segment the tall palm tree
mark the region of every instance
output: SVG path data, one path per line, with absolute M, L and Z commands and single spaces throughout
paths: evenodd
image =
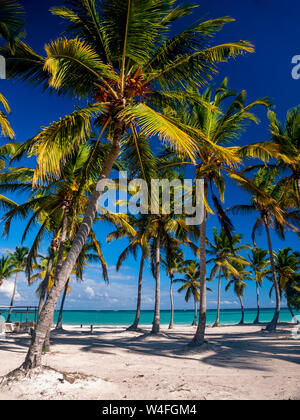
M 183 264 L 183 268 L 179 272 L 186 274 L 184 279 L 175 279 L 173 283 L 181 283 L 182 285 L 178 291 L 180 293 L 185 292 L 185 301 L 189 302 L 192 296 L 194 300 L 194 318 L 191 326 L 197 326 L 198 308 L 198 304 L 200 300 L 200 264 L 194 261 L 188 261 Z
M 270 227 L 276 226 L 278 232 L 282 235 L 282 227 L 290 226 L 294 228 L 289 221 L 289 209 L 286 208 L 285 189 L 280 182 L 276 182 L 277 178 L 277 171 L 272 169 L 264 168 L 259 170 L 251 182 L 247 181 L 244 177 L 240 177 L 236 174 L 231 176 L 238 181 L 239 185 L 252 195 L 251 204 L 247 205 L 240 205 L 234 206 L 229 210 L 235 213 L 243 213 L 241 214 L 257 213 L 258 217 L 254 226 L 252 235 L 254 244 L 256 247 L 255 239 L 257 229 L 262 225 L 265 229 L 267 238 L 272 277 L 273 282 L 276 294 L 276 308 L 274 316 L 271 322 L 267 327 L 267 331 L 274 331 L 276 330 L 280 312 L 281 302 L 280 289 L 277 277 L 275 266 L 274 256 L 270 231 Z
M 211 273 L 210 279 L 212 282 L 214 278 L 218 273 L 218 294 L 217 315 L 214 327 L 218 327 L 220 322 L 221 285 L 221 281 L 222 275 L 226 277 L 233 275 L 235 279 L 240 279 L 240 272 L 236 268 L 236 266 L 240 267 L 241 264 L 247 265 L 247 261 L 237 253 L 243 250 L 249 249 L 249 245 L 240 245 L 241 243 L 242 235 L 238 234 L 233 235 L 231 239 L 227 236 L 225 229 L 222 227 L 219 235 L 216 227 L 215 227 L 213 232 L 214 236 L 214 243 L 208 241 L 209 247 L 207 250 L 207 254 L 214 257 L 206 263 L 214 263 Z
M 293 252 L 292 248 L 285 248 L 277 252 L 279 253 L 274 253 L 275 257 L 275 267 L 278 277 L 281 293 L 284 293 L 286 298 L 288 307 L 293 319 L 296 320 L 293 310 L 290 304 L 288 290 L 292 287 L 297 287 L 297 279 L 299 282 L 300 276 L 300 254 L 297 252 Z
M 258 124 L 258 119 L 250 111 L 258 105 L 269 106 L 269 100 L 265 98 L 260 99 L 246 106 L 246 90 L 237 94 L 228 88 L 228 79 L 225 79 L 219 88 L 213 93 L 213 87 L 209 88 L 202 94 L 194 90 L 189 90 L 189 105 L 184 105 L 180 113 L 180 118 L 187 131 L 199 146 L 194 163 L 186 159 L 180 159 L 179 165 L 194 165 L 197 179 L 204 181 L 204 201 L 205 205 L 203 221 L 200 228 L 200 253 L 201 285 L 200 312 L 198 328 L 194 338 L 190 344 L 192 346 L 198 346 L 205 343 L 205 336 L 207 312 L 206 291 L 207 266 L 206 261 L 206 228 L 208 215 L 213 213 L 208 203 L 210 195 L 221 224 L 230 238 L 233 227 L 231 222 L 224 212 L 218 196 L 224 201 L 225 184 L 224 173 L 233 173 L 242 162 L 240 147 L 229 146 L 230 141 L 234 141 L 238 139 L 245 127 L 245 123 L 252 121 Z M 233 98 L 230 105 L 225 105 L 226 100 Z M 247 150 L 242 153 L 251 155 L 252 151 Z M 203 133 L 208 141 L 203 143 Z M 178 162 L 169 164 L 178 166 Z
M 102 180 L 109 177 L 113 164 L 119 155 L 121 138 L 128 131 L 141 130 L 149 135 L 158 135 L 174 146 L 182 153 L 192 157 L 195 150 L 194 142 L 187 134 L 160 112 L 165 107 L 166 103 L 185 96 L 182 90 L 183 84 L 204 83 L 215 69 L 215 64 L 244 52 L 253 52 L 252 44 L 240 41 L 207 48 L 208 43 L 216 32 L 233 19 L 225 18 L 195 23 L 189 28 L 173 37 L 169 37 L 171 26 L 181 18 L 191 13 L 194 8 L 184 5 L 176 7 L 173 0 L 162 0 L 154 4 L 152 0 L 101 0 L 79 0 L 75 2 L 66 0 L 65 7 L 52 7 L 52 13 L 67 20 L 69 27 L 67 31 L 72 39 L 59 39 L 46 46 L 46 57 L 39 56 L 26 44 L 18 42 L 14 56 L 0 49 L 8 58 L 8 76 L 49 86 L 61 93 L 69 93 L 82 98 L 94 98 L 94 103 L 84 109 L 77 109 L 74 113 L 45 129 L 29 144 L 35 145 L 39 156 L 35 179 L 40 179 L 50 172 L 59 172 L 61 160 L 66 160 L 76 145 L 83 143 L 91 129 L 91 119 L 95 117 L 101 128 L 97 146 L 105 132 L 109 133 L 111 149 L 99 178 L 99 183 L 93 193 L 82 224 L 74 239 L 72 248 L 63 264 L 56 281 L 57 287 L 51 291 L 47 304 L 42 312 L 24 366 L 28 370 L 41 364 L 42 340 L 45 335 L 57 301 L 70 275 L 91 228 L 101 193 Z
M 20 272 L 24 272 L 26 270 L 28 253 L 29 252 L 28 248 L 24 247 L 16 247 L 16 249 L 14 253 L 8 252 L 8 253 L 10 257 L 10 263 L 13 268 L 13 272 L 16 273 L 14 284 L 14 287 L 11 299 L 10 307 L 9 312 L 7 319 L 8 324 L 9 323 L 11 318 L 12 309 L 13 309 L 16 292 L 17 289 L 18 275 Z
M 268 267 L 270 263 L 268 257 L 268 251 L 260 248 L 252 248 L 250 256 L 248 253 L 248 257 L 250 264 L 250 266 L 253 271 L 254 279 L 256 283 L 257 305 L 257 315 L 254 323 L 257 324 L 259 323 L 260 313 L 260 307 L 259 288 L 262 287 L 263 280 L 266 275 L 269 271 L 267 267 Z

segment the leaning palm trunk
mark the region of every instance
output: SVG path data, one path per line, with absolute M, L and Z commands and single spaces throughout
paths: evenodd
M 192 325 L 192 326 L 196 326 L 197 324 L 198 308 L 198 302 L 196 296 L 194 298 L 194 305 L 195 305 L 194 309 L 195 307 L 194 311 L 195 309 L 194 315 L 194 319 Z
M 218 288 L 218 296 L 217 311 L 217 315 L 215 323 L 213 327 L 219 327 L 220 323 L 220 312 L 221 294 L 221 268 L 219 271 Z
M 245 314 L 244 309 L 243 300 L 241 296 L 238 296 L 239 298 L 240 303 L 241 307 L 242 317 L 240 322 L 239 325 L 244 325 L 245 318 Z
M 65 302 L 68 291 L 69 285 L 69 279 L 65 287 L 62 300 L 60 309 L 59 313 L 58 322 L 57 320 L 56 330 L 62 330 L 63 328 L 62 320 L 64 307 Z
M 18 279 L 18 273 L 16 273 L 16 275 L 15 279 L 13 292 L 10 305 L 9 313 L 7 318 L 7 322 L 10 323 L 12 311 L 13 309 L 16 292 Z
M 73 269 L 85 243 L 92 227 L 96 215 L 97 205 L 102 193 L 100 182 L 108 178 L 111 172 L 113 166 L 119 154 L 121 138 L 124 130 L 124 122 L 116 122 L 113 142 L 111 150 L 105 163 L 96 189 L 92 195 L 83 221 L 74 239 L 71 249 L 62 265 L 60 272 L 59 272 L 54 286 L 51 290 L 48 298 L 42 310 L 24 363 L 22 369 L 29 370 L 35 368 L 41 365 L 42 359 L 42 353 L 43 345 L 54 315 L 54 311 L 58 301 L 67 281 L 70 277 Z
M 300 206 L 300 178 L 297 178 L 296 183 L 298 195 L 299 203 Z
M 199 321 L 197 331 L 194 338 L 190 344 L 190 346 L 199 346 L 205 344 L 205 337 L 207 314 L 207 305 L 206 274 L 207 270 L 206 263 L 206 225 L 207 213 L 206 208 L 204 210 L 203 221 L 200 228 L 200 304 Z M 208 181 L 209 180 L 205 179 L 204 188 L 204 194 L 206 201 L 208 196 Z
M 260 307 L 259 290 L 259 286 L 258 282 L 256 282 L 256 286 L 257 300 L 257 314 L 256 318 L 254 322 L 254 324 L 259 324 L 260 312 Z
M 131 326 L 126 330 L 131 331 L 136 331 L 138 328 L 141 313 L 142 293 L 142 287 L 143 275 L 145 264 L 145 257 L 146 256 L 142 255 L 140 266 L 139 278 L 138 283 L 138 288 L 137 303 L 137 307 L 135 320 L 132 326 Z
M 266 330 L 270 332 L 272 332 L 276 331 L 277 326 L 279 319 L 281 304 L 281 299 L 279 286 L 276 273 L 275 266 L 273 250 L 272 245 L 269 228 L 267 218 L 266 220 L 266 216 L 264 219 L 264 223 L 266 231 L 268 242 L 269 251 L 271 268 L 274 286 L 275 287 L 276 299 L 276 307 L 274 316 L 271 322 L 267 325 Z
M 173 290 L 173 274 L 171 274 L 170 277 L 170 293 L 171 311 L 171 317 L 169 327 L 169 329 L 173 329 L 174 325 L 174 307 Z
M 158 230 L 158 236 L 156 242 L 156 251 L 155 272 L 156 281 L 155 298 L 155 304 L 154 319 L 153 323 L 152 332 L 151 333 L 155 335 L 159 333 L 160 331 L 160 240 L 161 242 L 160 233 L 160 227 Z

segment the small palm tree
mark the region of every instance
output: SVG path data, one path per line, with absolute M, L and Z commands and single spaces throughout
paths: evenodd
M 13 307 L 17 288 L 18 276 L 19 272 L 23 272 L 26 270 L 28 253 L 29 252 L 28 248 L 24 247 L 20 248 L 21 247 L 16 247 L 16 249 L 14 253 L 9 252 L 10 259 L 10 263 L 13 268 L 13 272 L 16 273 L 14 285 L 9 312 L 7 320 L 7 322 L 10 322 Z
M 253 271 L 254 275 L 254 279 L 256 283 L 257 303 L 257 315 L 254 323 L 259 324 L 260 310 L 259 288 L 262 287 L 263 280 L 266 275 L 269 271 L 267 267 L 268 267 L 270 263 L 268 257 L 268 251 L 260 248 L 253 248 L 250 256 L 248 253 L 248 257 L 250 264 L 250 266 Z
M 244 325 L 245 317 L 244 305 L 243 300 L 245 290 L 247 286 L 244 280 L 251 279 L 250 275 L 251 273 L 245 270 L 245 264 L 233 260 L 232 265 L 238 274 L 238 276 L 230 270 L 230 271 L 225 269 L 225 277 L 228 281 L 228 283 L 225 290 L 228 291 L 233 284 L 234 288 L 234 291 L 240 302 L 241 307 L 242 317 L 239 325 Z
M 169 325 L 169 329 L 173 329 L 174 325 L 174 306 L 173 291 L 174 277 L 175 273 L 180 271 L 180 267 L 182 266 L 184 254 L 180 248 L 180 243 L 174 238 L 168 237 L 164 244 L 164 248 L 165 258 L 161 259 L 166 269 L 166 272 L 170 280 L 170 291 L 169 289 L 171 308 L 171 316 Z
M 200 264 L 193 261 L 187 261 L 183 263 L 183 268 L 179 271 L 185 274 L 184 279 L 175 279 L 173 283 L 181 283 L 182 285 L 178 291 L 180 293 L 185 292 L 185 301 L 188 303 L 193 296 L 194 302 L 194 318 L 191 326 L 197 326 L 198 306 L 200 299 Z
M 279 253 L 274 253 L 275 257 L 275 268 L 278 276 L 281 293 L 284 293 L 286 298 L 288 307 L 293 319 L 296 320 L 293 310 L 290 304 L 288 292 L 290 288 L 298 286 L 297 282 L 300 278 L 300 254 L 297 252 L 293 252 L 292 248 L 285 248 L 277 252 Z
M 279 121 L 278 121 L 274 112 L 269 111 L 270 128 L 272 140 L 278 148 L 278 154 L 277 158 L 280 166 L 290 171 L 290 176 L 285 178 L 285 182 L 288 189 L 292 187 L 297 191 L 298 199 L 298 207 L 300 207 L 300 139 L 299 135 L 300 125 L 300 107 L 296 107 L 287 113 L 286 121 L 283 128 Z
M 4 257 L 3 255 L 0 259 L 0 286 L 2 286 L 3 282 L 3 280 L 9 279 L 12 275 L 14 271 L 13 271 L 14 269 L 12 265 L 11 266 L 11 261 L 9 256 Z
M 206 263 L 214 263 L 211 273 L 210 279 L 212 282 L 214 278 L 218 273 L 218 296 L 217 315 L 214 327 L 218 327 L 220 322 L 221 285 L 222 274 L 228 277 L 230 274 L 234 276 L 238 279 L 240 275 L 235 266 L 237 264 L 243 264 L 247 265 L 247 261 L 241 256 L 236 253 L 246 249 L 250 249 L 248 245 L 240 245 L 241 243 L 242 235 L 238 234 L 233 235 L 231 241 L 228 237 L 224 228 L 221 228 L 220 236 L 216 227 L 214 229 L 214 243 L 208 241 L 209 247 L 207 250 L 207 254 L 214 257 Z

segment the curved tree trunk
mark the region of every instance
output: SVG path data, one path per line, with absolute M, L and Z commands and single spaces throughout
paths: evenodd
M 62 300 L 60 309 L 59 314 L 58 321 L 56 326 L 56 330 L 62 330 L 63 328 L 62 320 L 64 307 L 65 301 L 68 291 L 69 284 L 69 280 L 68 280 L 65 287 Z
M 158 236 L 156 242 L 156 252 L 155 273 L 156 279 L 155 300 L 155 304 L 154 319 L 151 334 L 156 335 L 160 332 L 160 261 L 160 245 L 161 239 L 160 226 L 158 229 Z
M 174 307 L 173 290 L 173 274 L 170 274 L 170 293 L 171 311 L 171 318 L 169 326 L 169 329 L 173 329 L 174 325 Z
M 275 332 L 276 330 L 279 319 L 281 304 L 281 299 L 279 286 L 276 273 L 275 266 L 273 250 L 272 245 L 269 228 L 268 226 L 268 222 L 265 217 L 264 219 L 263 219 L 266 231 L 268 242 L 269 251 L 271 268 L 273 280 L 274 288 L 275 286 L 276 300 L 276 307 L 274 316 L 271 322 L 267 325 L 266 330 L 270 332 Z
M 254 322 L 254 324 L 259 324 L 260 312 L 260 307 L 259 290 L 259 286 L 258 282 L 256 282 L 256 286 L 257 300 L 257 314 L 256 318 Z
M 239 325 L 244 325 L 245 321 L 244 323 L 245 319 L 245 314 L 244 309 L 243 300 L 241 296 L 237 296 L 239 297 L 239 299 L 241 306 L 242 317 L 240 322 Z
M 192 346 L 202 346 L 205 342 L 205 337 L 207 314 L 207 298 L 206 275 L 207 271 L 206 262 L 206 234 L 207 212 L 205 207 L 204 209 L 203 221 L 200 228 L 200 306 L 198 327 L 195 335 L 192 341 L 189 345 Z M 204 184 L 204 194 L 207 201 L 208 195 L 208 179 L 205 179 Z
M 7 319 L 7 323 L 10 323 L 11 316 L 14 304 L 15 297 L 17 288 L 18 277 L 18 273 L 16 273 L 16 275 L 15 279 L 13 292 L 10 305 L 9 313 Z
M 126 330 L 131 331 L 136 331 L 138 328 L 141 313 L 142 293 L 142 289 L 143 275 L 145 264 L 145 257 L 143 254 L 141 258 L 138 286 L 137 305 L 136 315 L 135 320 L 132 326 L 131 326 Z
M 194 319 L 192 325 L 192 326 L 196 326 L 197 324 L 198 308 L 198 302 L 195 295 L 194 297 L 194 302 L 195 306 Z
M 215 323 L 213 327 L 219 327 L 220 323 L 220 312 L 221 294 L 221 276 L 222 272 L 221 271 L 221 267 L 219 271 L 218 286 L 218 296 L 217 311 L 217 315 Z
M 41 365 L 41 358 L 43 345 L 49 326 L 53 320 L 55 307 L 67 281 L 70 277 L 73 269 L 85 243 L 92 227 L 96 214 L 98 202 L 102 194 L 101 187 L 101 182 L 109 177 L 113 166 L 119 154 L 121 138 L 125 127 L 123 122 L 116 122 L 113 142 L 111 150 L 106 161 L 96 189 L 92 195 L 83 221 L 75 237 L 71 248 L 66 259 L 63 263 L 53 288 L 51 290 L 48 298 L 42 310 L 24 363 L 22 366 L 23 369 L 28 370 L 35 368 Z

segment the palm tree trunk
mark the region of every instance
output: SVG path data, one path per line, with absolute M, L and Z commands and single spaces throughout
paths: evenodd
M 265 226 L 268 242 L 269 251 L 271 268 L 274 286 L 275 287 L 276 299 L 276 307 L 274 316 L 271 322 L 267 325 L 266 330 L 270 332 L 272 332 L 276 331 L 280 313 L 281 301 L 280 291 L 277 278 L 275 267 L 274 257 L 272 245 L 268 223 L 268 222 L 265 216 L 263 220 Z
M 260 307 L 259 290 L 259 286 L 258 282 L 256 282 L 256 286 L 257 300 L 257 314 L 256 318 L 254 322 L 254 324 L 259 324 L 260 312 Z
M 218 288 L 218 296 L 217 311 L 217 315 L 215 323 L 213 327 L 219 327 L 220 323 L 220 312 L 221 294 L 221 268 L 219 271 Z
M 155 305 L 154 318 L 152 330 L 151 334 L 156 335 L 160 332 L 160 250 L 161 232 L 160 227 L 159 225 L 158 231 L 158 235 L 156 241 L 156 252 L 155 273 L 156 280 L 155 301 Z
M 13 307 L 14 306 L 14 302 L 17 288 L 18 274 L 17 272 L 16 275 L 15 279 L 13 292 L 10 305 L 9 313 L 7 319 L 7 323 L 8 323 L 12 322 L 10 321 Z
M 286 295 L 287 305 L 289 310 L 291 314 L 293 321 L 297 324 L 299 324 L 299 322 L 295 316 L 295 315 L 291 306 L 288 300 L 288 298 Z
M 56 251 L 56 246 L 54 246 L 54 244 L 55 240 L 54 240 L 51 245 L 50 250 L 50 254 L 45 277 L 44 281 L 43 281 L 41 293 L 39 303 L 38 313 L 38 317 L 39 317 L 45 302 L 45 299 L 48 288 L 49 280 L 53 267 L 54 260 Z
M 297 190 L 298 194 L 299 203 L 300 205 L 300 178 L 297 178 L 296 181 Z
M 239 324 L 240 325 L 244 325 L 245 315 L 243 301 L 241 296 L 239 296 L 238 295 L 239 299 L 241 306 L 242 318 Z
M 120 143 L 125 127 L 124 122 L 116 122 L 113 142 L 111 150 L 105 163 L 96 189 L 92 195 L 83 221 L 75 237 L 70 251 L 62 266 L 55 283 L 49 294 L 49 296 L 42 310 L 24 363 L 21 367 L 27 371 L 41 365 L 42 359 L 42 353 L 43 345 L 49 326 L 53 320 L 55 307 L 67 281 L 70 277 L 73 269 L 85 243 L 92 227 L 96 214 L 98 202 L 102 193 L 100 189 L 101 185 L 101 181 L 108 178 L 115 162 L 118 157 L 120 150 Z
M 206 263 L 206 234 L 207 212 L 205 207 L 204 210 L 203 221 L 200 228 L 200 307 L 198 327 L 195 336 L 189 346 L 202 346 L 205 342 L 205 337 L 207 314 L 207 301 L 206 274 L 207 270 Z M 208 196 L 208 190 L 209 182 L 207 177 L 204 182 L 204 194 L 206 201 Z
M 63 220 L 62 230 L 60 240 L 56 270 L 55 275 L 54 284 L 53 288 L 56 285 L 57 279 L 61 269 L 63 262 L 65 243 L 67 238 L 68 228 L 68 223 L 69 209 L 65 207 L 64 209 Z M 50 345 L 51 331 L 54 318 L 54 311 L 53 313 L 53 317 L 49 320 L 49 324 L 43 347 L 43 353 L 50 352 Z
M 69 284 L 69 280 L 68 280 L 65 287 L 61 304 L 58 320 L 56 327 L 56 330 L 62 330 L 63 328 L 62 320 L 64 307 L 65 301 L 67 295 Z
M 141 312 L 142 294 L 142 289 L 143 275 L 145 264 L 145 258 L 144 253 L 141 258 L 140 268 L 138 284 L 137 304 L 137 307 L 135 320 L 132 326 L 131 326 L 126 330 L 131 331 L 137 331 L 140 319 Z
M 173 329 L 174 325 L 174 307 L 173 290 L 173 274 L 170 274 L 170 293 L 171 311 L 171 318 L 169 326 L 169 329 Z
M 194 296 L 194 306 L 195 304 L 194 308 L 195 306 L 194 319 L 192 325 L 192 326 L 196 326 L 197 324 L 198 308 L 198 302 L 196 296 Z

